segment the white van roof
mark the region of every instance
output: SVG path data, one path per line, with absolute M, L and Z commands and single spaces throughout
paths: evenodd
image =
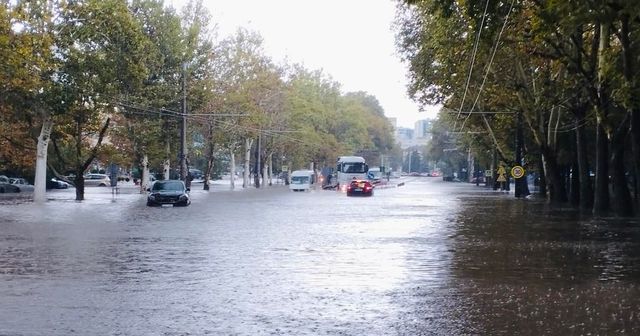
M 296 170 L 291 173 L 291 176 L 302 175 L 300 176 L 304 176 L 315 173 L 311 170 Z

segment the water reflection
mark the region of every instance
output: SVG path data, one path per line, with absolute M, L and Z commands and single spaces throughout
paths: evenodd
M 640 260 L 640 237 L 636 220 L 609 219 L 595 223 L 568 209 L 551 209 L 540 200 L 515 201 L 501 197 L 488 197 L 484 195 L 470 194 L 459 199 L 466 205 L 458 216 L 452 268 L 452 286 L 462 299 L 460 304 L 468 313 L 465 329 L 483 334 L 492 334 L 496 331 L 506 334 L 514 333 L 532 335 L 569 333 L 574 334 L 634 334 L 639 326 L 633 314 L 640 308 L 640 301 L 632 298 L 640 294 L 638 265 Z

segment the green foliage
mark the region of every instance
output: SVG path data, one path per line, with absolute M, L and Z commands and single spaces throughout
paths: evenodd
M 623 156 L 639 157 L 640 135 L 637 131 L 640 100 L 634 98 L 640 93 L 638 82 L 638 42 L 640 38 L 640 4 L 636 1 L 537 1 L 431 0 L 415 1 L 405 0 L 399 7 L 403 10 L 398 18 L 398 47 L 410 70 L 410 95 L 422 104 L 442 103 L 448 113 L 440 118 L 449 130 L 462 133 L 456 139 L 459 146 L 471 149 L 480 158 L 491 148 L 497 148 L 501 160 L 512 163 L 515 126 L 514 114 L 469 115 L 467 111 L 493 111 L 522 113 L 525 123 L 524 147 L 527 168 L 547 168 L 544 172 L 551 187 L 551 199 L 563 200 L 564 180 L 560 175 L 576 162 L 575 129 L 580 126 L 586 139 L 595 138 L 595 124 L 601 125 L 605 131 L 609 149 L 617 154 L 600 153 L 604 159 L 597 164 L 604 173 L 607 163 L 617 170 L 618 185 L 611 188 L 623 199 L 626 187 L 625 172 L 640 170 L 640 160 L 634 160 L 635 169 L 621 162 Z M 584 172 L 594 168 L 583 166 L 594 160 L 592 150 L 591 156 L 580 161 Z M 623 147 L 630 138 L 634 145 Z M 607 180 L 606 171 L 601 177 Z
M 79 175 L 96 159 L 104 164 L 112 162 L 125 166 L 138 165 L 143 155 L 148 155 L 151 167 L 158 169 L 166 157 L 176 163 L 184 79 L 187 95 L 189 139 L 198 139 L 198 145 L 189 149 L 193 161 L 203 164 L 210 155 L 219 155 L 224 148 L 239 148 L 247 138 L 261 137 L 263 162 L 272 154 L 276 163 L 306 168 L 311 161 L 332 166 L 337 156 L 365 151 L 375 160 L 394 148 L 392 128 L 376 98 L 363 92 L 342 93 L 339 84 L 319 71 L 310 71 L 299 65 L 277 65 L 263 52 L 261 35 L 243 29 L 214 45 L 209 29 L 210 18 L 201 1 L 190 1 L 180 15 L 159 0 L 90 0 L 74 1 L 59 0 L 55 1 L 2 2 L 0 9 L 0 56 L 4 62 L 0 75 L 3 84 L 0 88 L 0 157 L 14 166 L 28 166 L 33 163 L 17 163 L 20 150 L 32 153 L 36 142 L 20 141 L 24 148 L 17 148 L 18 141 L 10 142 L 7 138 L 34 139 L 44 115 L 53 115 L 54 123 L 49 163 L 59 173 L 74 171 Z M 241 114 L 237 116 L 215 116 L 215 114 Z

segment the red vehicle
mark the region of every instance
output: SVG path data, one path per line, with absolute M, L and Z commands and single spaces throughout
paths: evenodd
M 353 180 L 347 187 L 346 194 L 347 192 L 347 196 L 361 195 L 362 196 L 373 196 L 373 186 L 370 181 L 362 180 Z

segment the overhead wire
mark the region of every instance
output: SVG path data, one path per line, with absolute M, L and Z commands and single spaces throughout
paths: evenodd
M 473 72 L 473 69 L 481 35 L 483 29 L 486 16 L 488 10 L 489 0 L 487 0 L 482 18 L 481 24 L 480 24 L 474 45 L 469 72 L 463 93 L 463 95 L 458 113 L 454 122 L 453 130 L 455 131 L 457 127 L 457 122 L 460 117 L 464 104 Z
M 214 120 L 208 119 L 203 116 L 193 116 L 186 113 L 185 117 L 189 119 L 196 120 L 205 123 L 217 123 L 226 125 L 229 129 L 240 128 L 246 131 L 260 132 L 261 134 L 273 136 L 277 135 L 292 142 L 300 144 L 305 144 L 306 142 L 297 138 L 282 133 L 293 133 L 299 131 L 273 130 L 267 130 L 240 124 L 229 121 L 221 120 Z M 160 116 L 183 117 L 183 113 L 162 108 L 157 110 L 148 107 L 144 107 L 127 103 L 120 102 L 116 102 L 117 105 L 124 107 L 128 109 L 125 113 L 149 116 Z M 313 144 L 314 147 L 321 147 L 321 146 Z M 215 114 L 211 114 L 211 116 L 215 116 Z
M 461 130 L 463 129 L 466 123 L 478 102 L 487 79 L 491 69 L 491 67 L 498 49 L 500 43 L 501 37 L 507 25 L 509 17 L 512 11 L 515 1 L 516 0 L 512 0 L 509 10 L 507 13 L 504 21 L 493 48 L 492 54 L 489 62 L 486 67 L 485 73 L 480 87 L 479 87 L 477 95 L 475 100 L 469 112 L 470 112 L 466 117 L 463 122 L 461 126 Z

